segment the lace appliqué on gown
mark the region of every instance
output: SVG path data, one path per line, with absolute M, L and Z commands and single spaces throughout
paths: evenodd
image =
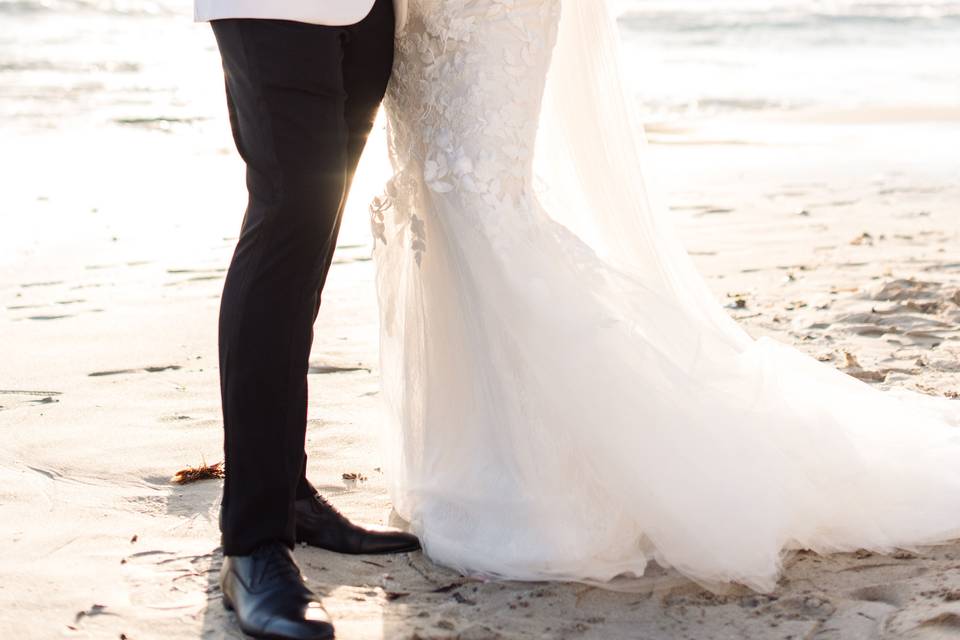
M 389 111 L 404 116 L 390 119 L 389 144 L 396 171 L 384 194 L 370 205 L 374 240 L 386 243 L 385 227 L 389 224 L 407 230 L 408 244 L 419 264 L 427 247 L 424 225 L 416 215 L 426 194 L 462 193 L 474 196 L 493 212 L 513 212 L 531 192 L 533 146 L 537 123 L 530 115 L 537 113 L 543 83 L 525 81 L 545 69 L 552 41 L 544 37 L 557 22 L 560 8 L 559 0 L 477 2 L 472 0 L 422 3 L 412 10 L 414 24 L 398 42 L 393 80 L 386 99 Z M 496 20 L 509 25 L 493 46 L 493 56 L 487 46 L 476 46 L 483 38 L 480 27 Z M 504 84 L 504 75 L 518 81 Z

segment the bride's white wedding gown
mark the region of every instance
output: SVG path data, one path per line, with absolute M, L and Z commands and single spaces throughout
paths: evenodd
M 651 558 L 706 583 L 736 581 L 764 591 L 775 585 L 783 549 L 797 546 L 824 552 L 862 548 L 882 550 L 960 538 L 960 403 L 876 390 L 771 339 L 752 340 L 714 301 L 650 196 L 642 172 L 643 140 L 635 134 L 617 76 L 615 32 L 602 0 L 562 0 L 527 0 L 410 0 L 407 31 L 398 38 L 394 78 L 386 102 L 394 177 L 372 209 L 382 327 L 382 378 L 389 411 L 386 469 L 396 510 L 410 521 L 431 559 L 467 573 L 521 579 L 609 580 L 621 573 L 640 575 Z

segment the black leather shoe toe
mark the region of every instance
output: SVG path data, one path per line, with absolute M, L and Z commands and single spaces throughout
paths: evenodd
M 420 549 L 419 540 L 412 534 L 395 529 L 383 527 L 361 527 L 351 522 L 317 493 L 309 498 L 298 499 L 295 503 L 296 531 L 296 539 L 309 545 L 345 554 L 381 554 L 411 552 Z
M 275 640 L 330 640 L 334 638 L 334 628 L 318 597 L 307 587 L 289 549 L 281 542 L 269 542 L 261 545 L 252 554 L 244 556 L 225 556 L 220 579 L 224 605 L 227 609 L 235 611 L 241 630 L 252 637 Z

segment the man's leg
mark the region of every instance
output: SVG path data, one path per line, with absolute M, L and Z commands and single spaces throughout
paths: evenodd
M 220 317 L 220 365 L 225 438 L 226 475 L 222 512 L 224 555 L 247 555 L 263 541 L 274 540 L 294 546 L 293 504 L 302 466 L 306 416 L 306 380 L 316 297 L 333 253 L 346 182 L 349 134 L 345 117 L 346 93 L 342 75 L 346 29 L 270 20 L 222 20 L 212 24 L 222 54 L 235 141 L 247 166 L 248 206 L 224 288 Z
M 346 29 L 343 63 L 343 81 L 347 96 L 344 113 L 347 130 L 347 186 L 348 190 L 387 85 L 392 68 L 394 16 L 392 0 L 378 0 L 365 20 Z M 405 532 L 381 527 L 367 528 L 353 524 L 318 495 L 306 477 L 306 454 L 304 453 L 295 506 L 297 540 L 318 547 L 343 553 L 396 553 L 414 551 L 420 547 L 417 537 Z M 332 256 L 330 252 L 314 299 L 314 315 L 319 309 L 322 284 Z
M 308 532 L 319 531 L 338 546 L 358 552 L 397 548 L 396 534 L 379 537 L 351 524 L 317 497 L 297 502 L 298 486 L 303 479 L 309 353 L 320 294 L 335 248 L 345 194 L 359 155 L 354 132 L 354 101 L 347 94 L 354 86 L 345 82 L 346 47 L 352 36 L 351 28 L 322 27 L 283 21 L 232 20 L 213 23 L 223 59 L 231 123 L 238 150 L 246 162 L 249 203 L 225 285 L 220 316 L 220 355 L 226 473 L 221 519 L 224 559 L 219 578 L 225 607 L 235 610 L 241 629 L 254 636 L 300 640 L 331 640 L 335 633 L 318 597 L 308 589 L 290 552 L 302 521 L 309 521 Z M 358 81 L 374 83 L 377 103 L 389 74 L 389 61 L 383 76 L 371 75 Z M 388 30 L 381 33 L 392 57 L 393 26 L 391 9 Z
M 394 17 L 392 0 L 379 0 L 365 20 L 355 25 L 347 27 L 343 50 L 342 76 L 346 97 L 344 108 L 344 117 L 347 129 L 346 171 L 346 191 L 348 192 L 388 83 L 392 69 L 394 49 Z M 306 478 L 306 454 L 304 454 L 302 471 L 297 490 L 297 498 L 306 498 L 312 496 L 315 490 Z M 332 250 L 328 255 L 323 277 L 316 291 L 314 302 L 314 318 L 319 311 L 323 284 L 333 256 Z M 336 221 L 338 231 L 346 198 L 345 196 Z

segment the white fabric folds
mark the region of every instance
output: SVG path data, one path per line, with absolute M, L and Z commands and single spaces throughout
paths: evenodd
M 785 549 L 802 547 L 824 552 L 866 548 L 881 551 L 960 538 L 960 403 L 912 394 L 883 393 L 770 339 L 752 340 L 715 301 L 673 232 L 665 209 L 650 196 L 642 131 L 635 123 L 619 78 L 617 32 L 603 0 L 558 0 L 411 0 L 406 33 L 398 40 L 396 71 L 387 102 L 390 147 L 395 176 L 372 208 L 382 328 L 381 352 L 383 388 L 389 412 L 385 434 L 386 467 L 395 506 L 422 538 L 430 558 L 466 573 L 514 579 L 607 581 L 621 574 L 641 575 L 651 559 L 711 586 L 735 581 L 765 592 L 775 587 Z

